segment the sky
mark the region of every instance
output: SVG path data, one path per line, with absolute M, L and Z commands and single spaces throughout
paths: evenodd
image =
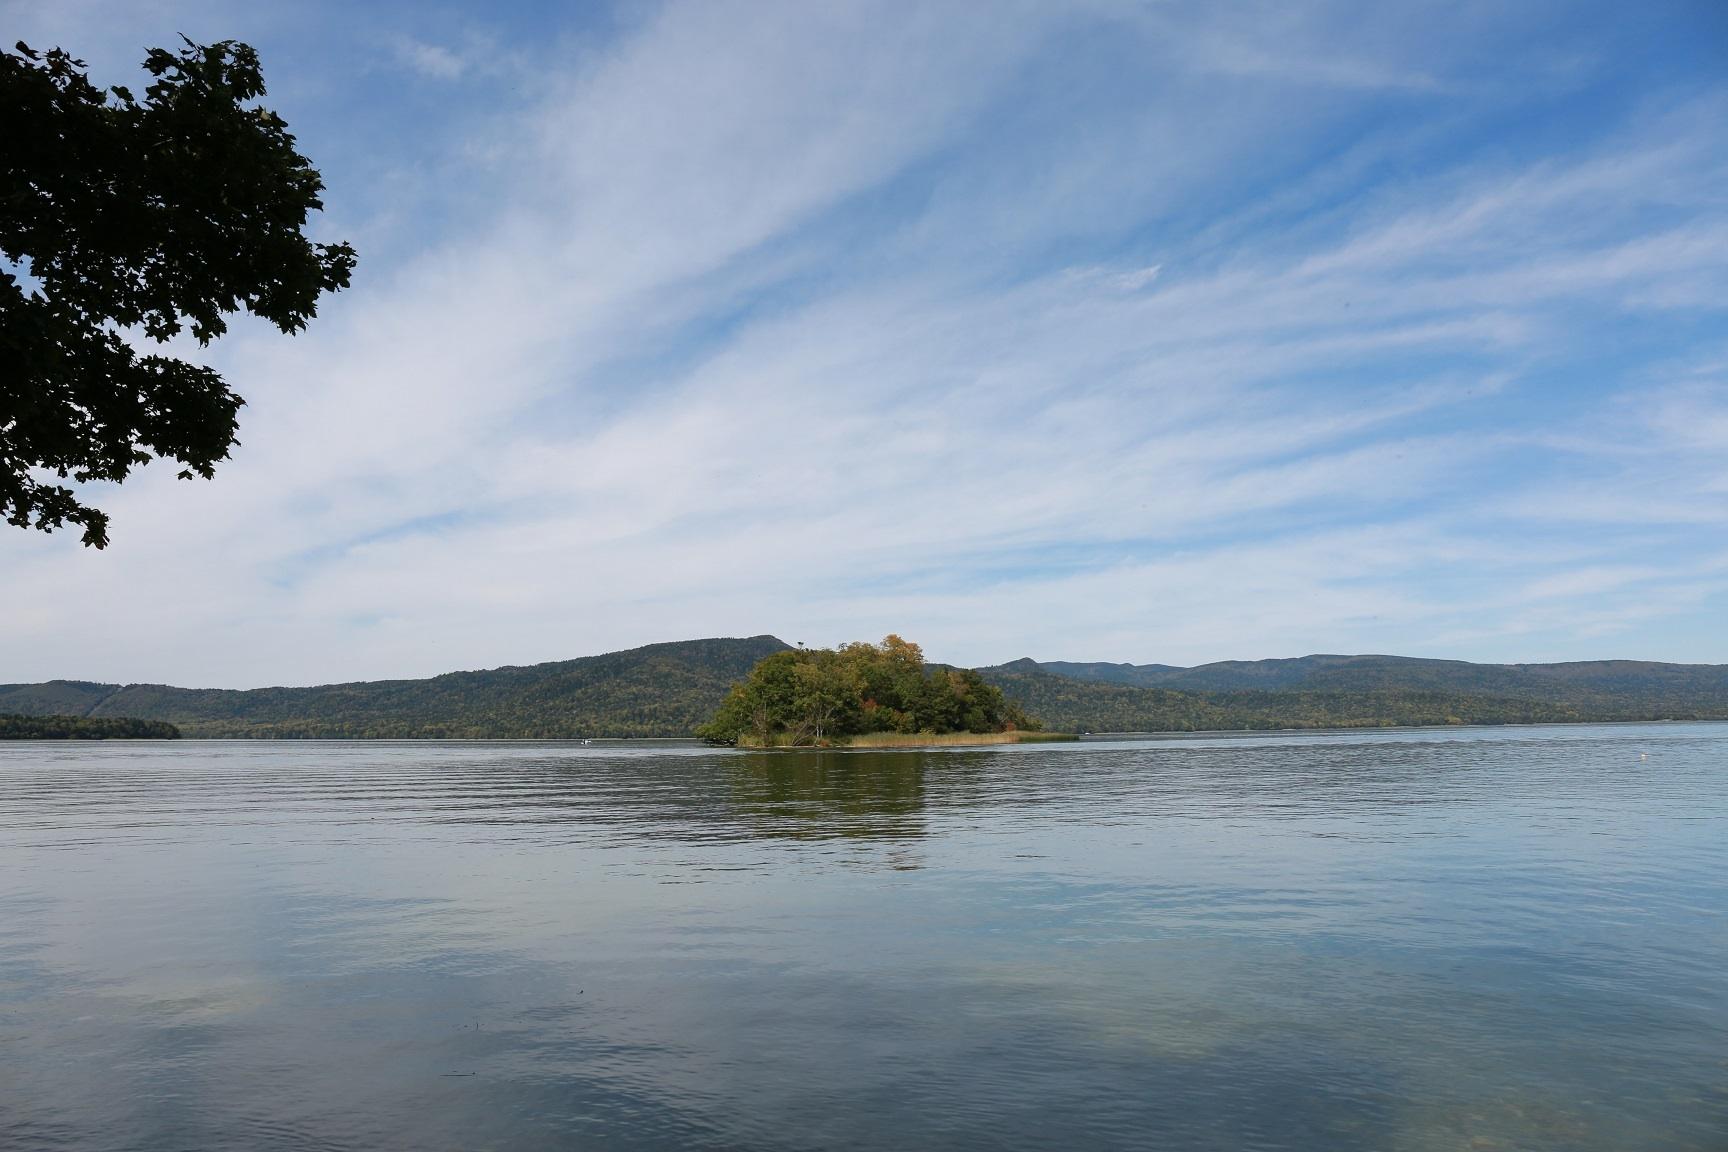
M 329 186 L 313 238 L 351 241 L 361 254 L 354 281 L 297 337 L 244 318 L 217 344 L 175 350 L 215 366 L 244 398 L 239 446 L 212 480 L 179 481 L 166 463 L 87 493 L 114 518 L 107 550 L 82 548 L 75 533 L 0 532 L 0 682 L 68 678 L 234 688 L 399 677 L 569 658 L 665 640 L 768 633 L 814 646 L 902 633 L 935 659 L 976 666 L 1020 658 L 1173 663 L 1363 651 L 1508 663 L 1609 657 L 1728 663 L 1728 7 L 1717 0 L 1587 3 L 1054 1 L 254 4 L 236 0 L 0 0 L 5 39 L 73 50 L 101 84 L 136 83 L 146 47 L 238 38 L 260 50 L 268 94 Z

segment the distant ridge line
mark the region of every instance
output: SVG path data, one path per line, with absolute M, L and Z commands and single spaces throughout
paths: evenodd
M 1192 667 L 1020 660 L 981 671 L 1024 707 L 1047 722 L 1054 716 L 1089 730 L 1211 730 L 1245 728 L 1728 718 L 1728 665 L 1685 665 L 1623 660 L 1501 665 L 1397 656 L 1324 654 L 1262 661 L 1226 661 Z
M 151 683 L 113 684 L 68 680 L 0 685 L 0 711 L 24 715 L 83 714 L 169 721 L 195 737 L 350 738 L 565 738 L 687 736 L 717 708 L 726 691 L 762 657 L 790 646 L 774 636 L 660 642 L 631 649 L 568 660 L 445 673 L 425 678 L 250 689 L 191 689 Z
M 1728 718 L 1728 666 L 1623 660 L 1498 664 L 1387 655 L 1315 654 L 1255 661 L 1222 661 L 1189 667 L 1161 664 L 1019 660 L 979 670 L 1050 728 L 1099 731 L 1185 731 L 1337 726 Z M 66 680 L 0 685 L 0 713 L 167 720 L 189 736 L 532 739 L 689 736 L 761 657 L 791 646 L 765 634 L 657 643 L 575 659 L 442 673 L 431 677 L 238 690 Z

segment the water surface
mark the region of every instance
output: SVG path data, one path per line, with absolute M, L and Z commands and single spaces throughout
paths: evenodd
M 1728 1149 L 1728 724 L 1197 738 L 921 752 L 743 754 L 669 745 L 198 742 L 0 745 L 0 1147 L 38 1149 L 899 1149 L 1701 1150 Z

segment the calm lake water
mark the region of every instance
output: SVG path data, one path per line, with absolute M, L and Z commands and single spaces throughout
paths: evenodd
M 0 745 L 0 1147 L 24 1149 L 996 1149 L 1607 1150 L 1728 1149 L 1728 724 L 1170 739 L 918 753 L 740 754 L 686 746 L 243 742 Z

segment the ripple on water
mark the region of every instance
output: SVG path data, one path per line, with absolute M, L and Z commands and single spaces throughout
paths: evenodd
M 685 745 L 186 742 L 0 746 L 0 1146 L 48 1149 L 974 1148 L 1716 1150 L 1728 1146 L 1728 834 L 1728 725 L 1667 725 L 1200 737 L 923 752 L 741 754 Z

